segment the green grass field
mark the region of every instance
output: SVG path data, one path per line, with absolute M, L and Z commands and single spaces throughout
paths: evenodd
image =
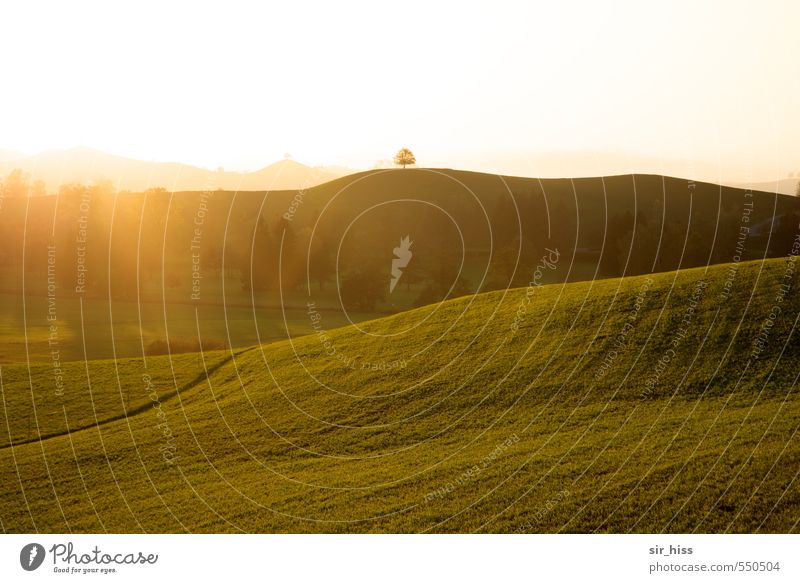
M 0 294 L 0 363 L 52 362 L 52 350 L 58 350 L 60 359 L 67 361 L 105 359 L 139 356 L 156 342 L 172 341 L 182 343 L 196 342 L 198 338 L 237 347 L 251 346 L 259 342 L 265 343 L 306 334 L 312 330 L 305 308 L 298 306 L 272 307 L 247 305 L 244 298 L 237 298 L 238 302 L 191 303 L 167 302 L 142 302 L 88 298 L 82 301 L 74 297 L 57 298 L 55 305 L 56 342 L 50 345 L 51 333 L 47 297 L 43 295 L 28 296 L 23 309 L 22 295 Z M 331 327 L 345 326 L 348 322 L 341 311 L 325 310 Z M 361 319 L 376 317 L 375 313 L 360 313 L 352 315 Z
M 328 332 L 264 345 L 198 354 L 62 363 L 62 388 L 58 388 L 51 364 L 1 366 L 3 419 L 0 423 L 0 526 L 7 532 L 795 532 L 800 518 L 800 470 L 797 319 L 800 313 L 795 262 L 778 259 L 627 278 L 543 286 L 470 296 L 335 330 L 321 317 Z

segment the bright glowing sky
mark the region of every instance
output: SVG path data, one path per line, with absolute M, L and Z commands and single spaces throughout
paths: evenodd
M 274 2 L 267 6 L 226 1 L 215 4 L 129 1 L 113 2 L 46 2 L 14 0 L 3 2 L 0 42 L 4 78 L 0 99 L 0 147 L 32 153 L 82 144 L 129 157 L 186 162 L 203 166 L 250 170 L 281 158 L 286 151 L 304 163 L 369 167 L 404 146 L 412 148 L 421 164 L 536 175 L 562 174 L 547 162 L 552 152 L 588 152 L 598 174 L 620 163 L 646 167 L 648 159 L 661 160 L 672 174 L 717 173 L 729 180 L 781 178 L 800 169 L 800 2 L 634 2 L 433 2 Z M 575 172 L 586 174 L 586 156 L 578 155 Z

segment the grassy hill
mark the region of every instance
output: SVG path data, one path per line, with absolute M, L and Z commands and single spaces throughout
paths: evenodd
M 161 357 L 62 363 L 58 387 L 52 364 L 2 366 L 2 401 L 0 525 L 7 532 L 51 531 L 94 532 L 397 532 L 787 532 L 797 530 L 800 511 L 797 374 L 798 273 L 794 260 L 778 259 L 605 280 L 529 287 L 468 296 L 335 330 L 315 304 L 307 308 L 316 332 L 302 338 L 241 349 Z
M 195 313 L 204 321 L 206 344 L 242 347 L 311 332 L 304 308 L 309 298 L 325 311 L 328 328 L 375 318 L 461 295 L 524 286 L 545 248 L 558 249 L 562 257 L 555 269 L 544 269 L 542 283 L 571 282 L 786 255 L 800 217 L 800 199 L 660 176 L 636 175 L 570 179 L 519 178 L 443 169 L 376 170 L 348 176 L 301 191 L 241 192 L 217 191 L 172 193 L 161 190 L 116 195 L 99 188 L 69 187 L 58 196 L 3 199 L 0 223 L 0 362 L 48 361 L 51 317 L 58 319 L 62 360 L 110 358 L 112 342 L 117 356 L 138 356 L 169 341 L 186 346 L 196 331 Z M 413 258 L 393 294 L 387 294 L 394 247 L 407 235 L 413 242 Z

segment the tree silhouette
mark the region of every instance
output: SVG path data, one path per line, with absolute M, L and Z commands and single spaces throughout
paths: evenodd
M 0 181 L 0 192 L 6 197 L 16 197 L 20 198 L 28 196 L 28 192 L 30 181 L 30 176 L 18 168 L 12 170 L 5 179 L 4 181 Z
M 407 148 L 401 148 L 397 153 L 394 158 L 394 163 L 403 167 L 404 168 L 408 165 L 417 163 L 414 154 Z
M 334 251 L 335 249 L 334 244 L 325 238 L 318 238 L 311 245 L 307 266 L 310 279 L 316 281 L 320 290 L 325 290 L 325 284 L 333 279 L 336 273 L 335 256 Z
M 340 291 L 342 303 L 347 310 L 368 311 L 373 311 L 377 303 L 384 300 L 388 286 L 388 276 L 374 264 L 368 264 L 345 273 L 341 280 Z

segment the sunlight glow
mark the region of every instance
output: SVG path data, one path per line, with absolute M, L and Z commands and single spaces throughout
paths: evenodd
M 21 0 L 3 3 L 4 34 L 0 38 L 5 82 L 0 97 L 0 147 L 31 153 L 83 144 L 116 154 L 148 160 L 179 161 L 213 168 L 256 169 L 289 153 L 305 163 L 368 168 L 408 144 L 424 166 L 446 166 L 531 175 L 594 174 L 630 169 L 741 180 L 781 178 L 800 169 L 800 87 L 796 59 L 800 55 L 799 2 L 639 2 L 437 3 L 410 1 L 399 3 L 302 2 L 218 4 L 145 2 L 33 2 Z

